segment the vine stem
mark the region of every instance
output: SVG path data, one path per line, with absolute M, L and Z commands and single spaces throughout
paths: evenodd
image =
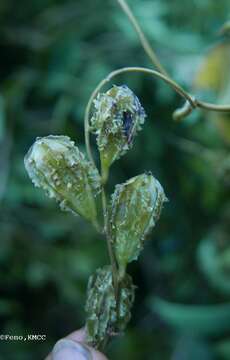
M 153 64 L 158 70 L 160 72 L 165 75 L 169 77 L 168 73 L 164 67 L 161 63 L 146 37 L 136 19 L 133 13 L 128 5 L 125 0 L 117 0 L 117 1 L 124 12 L 127 16 L 138 36 L 142 46 L 148 56 Z
M 205 110 L 215 111 L 218 112 L 222 112 L 229 113 L 230 111 L 230 105 L 221 105 L 213 104 L 208 102 L 204 102 L 197 99 L 196 102 L 196 106 Z
M 160 72 L 166 76 L 172 81 L 173 80 L 160 61 L 157 56 L 151 45 L 147 39 L 140 26 L 131 9 L 125 0 L 116 0 L 129 20 L 137 34 L 140 40 L 140 42 L 146 54 L 149 58 L 153 64 L 158 70 Z M 200 107 L 200 108 L 212 111 L 223 112 L 230 112 L 230 105 L 223 105 L 223 106 L 201 101 L 196 99 L 196 107 Z M 173 117 L 176 120 L 180 120 L 182 119 L 192 112 L 193 109 L 187 101 L 182 108 L 178 109 L 174 112 Z M 229 23 L 228 22 L 223 26 L 222 31 L 228 27 Z

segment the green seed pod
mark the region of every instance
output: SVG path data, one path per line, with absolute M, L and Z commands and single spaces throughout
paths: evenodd
M 140 130 L 145 118 L 145 112 L 138 99 L 136 96 L 127 86 L 123 85 L 124 86 L 114 86 L 105 93 L 99 94 L 94 102 L 94 106 L 95 108 L 94 113 L 91 119 L 91 129 L 97 136 L 97 144 L 99 149 L 104 179 L 106 181 L 110 165 L 121 156 L 126 153 L 128 149 L 132 146 L 134 138 L 138 130 Z
M 97 348 L 101 348 L 108 338 L 124 330 L 131 316 L 130 310 L 134 300 L 134 288 L 131 277 L 128 274 L 119 284 L 120 288 L 119 299 L 119 304 L 116 303 L 115 292 L 113 285 L 111 266 L 105 266 L 105 267 L 98 269 L 95 274 L 90 277 L 88 282 L 86 306 L 85 307 L 87 315 L 86 324 L 87 342 L 91 345 Z
M 95 223 L 97 215 L 96 212 L 95 197 L 100 190 L 100 178 L 96 168 L 90 162 L 86 160 L 84 156 L 74 144 L 68 136 L 53 136 L 52 135 L 42 138 L 37 138 L 35 142 L 29 150 L 24 160 L 26 169 L 31 179 L 35 186 L 43 188 L 51 198 L 55 198 L 60 204 L 61 209 L 70 211 L 81 216 Z
M 143 246 L 143 241 L 146 235 L 151 229 L 154 226 L 160 215 L 163 203 L 167 200 L 162 187 L 158 181 L 150 174 L 143 174 L 132 178 L 123 184 L 116 186 L 114 194 L 112 196 L 112 201 L 110 211 L 111 228 L 116 256 L 120 271 L 121 278 L 125 271 L 127 263 L 137 259 Z

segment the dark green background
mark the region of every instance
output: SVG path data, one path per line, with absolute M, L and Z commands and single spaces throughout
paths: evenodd
M 151 66 L 139 43 L 136 35 L 115 1 L 91 0 L 66 1 L 62 0 L 1 0 L 0 7 L 0 292 L 0 333 L 16 335 L 33 334 L 47 334 L 46 342 L 0 341 L 0 359 L 9 360 L 43 359 L 58 339 L 84 325 L 84 307 L 87 279 L 96 268 L 108 262 L 105 241 L 85 222 L 59 210 L 57 204 L 45 197 L 42 191 L 34 188 L 24 169 L 23 157 L 37 136 L 52 134 L 69 135 L 84 150 L 83 121 L 84 111 L 88 98 L 99 81 L 111 71 L 122 66 Z M 218 171 L 221 161 L 214 161 L 220 152 L 228 153 L 229 147 L 208 115 L 198 111 L 181 123 L 172 122 L 172 111 L 184 102 L 169 88 L 159 81 L 141 74 L 130 74 L 118 77 L 113 83 L 128 85 L 138 96 L 148 115 L 143 131 L 139 133 L 132 150 L 112 167 L 109 188 L 113 191 L 114 185 L 145 171 L 152 171 L 161 183 L 170 201 L 165 206 L 160 220 L 147 241 L 139 261 L 129 267 L 137 288 L 133 316 L 126 333 L 112 342 L 107 349 L 109 359 L 140 359 L 205 360 L 230 358 L 230 291 L 209 281 L 201 270 L 206 258 L 196 257 L 202 239 L 208 239 L 222 251 L 229 254 L 229 181 L 220 176 Z M 222 24 L 230 17 L 230 0 L 213 1 L 203 0 L 133 0 L 129 3 L 166 68 L 180 84 L 190 90 L 195 70 L 208 48 L 223 40 L 216 35 Z M 221 274 L 230 279 L 230 255 Z M 196 144 L 200 144 L 212 151 L 208 160 Z M 188 139 L 194 142 L 195 154 L 189 148 L 181 139 Z M 215 94 L 211 93 L 209 99 L 215 102 Z M 199 308 L 215 304 L 215 308 Z M 159 297 L 168 303 L 157 301 Z M 172 303 L 182 304 L 175 308 Z

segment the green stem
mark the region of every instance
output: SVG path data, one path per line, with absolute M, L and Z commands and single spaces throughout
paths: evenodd
M 107 183 L 109 175 L 109 166 L 107 161 L 101 156 L 100 158 L 101 160 L 101 180 L 103 185 L 105 185 Z
M 108 215 L 107 203 L 105 190 L 103 185 L 102 188 L 102 202 L 104 218 L 104 229 L 106 237 L 108 252 L 112 268 L 113 280 L 115 292 L 116 299 L 117 299 L 118 289 L 118 272 L 116 260 L 113 248 L 112 242 L 112 238 L 110 229 L 110 225 Z

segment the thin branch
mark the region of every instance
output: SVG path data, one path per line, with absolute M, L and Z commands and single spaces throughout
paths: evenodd
M 128 5 L 125 0 L 117 0 L 122 9 L 127 16 L 130 21 L 140 40 L 142 46 L 148 56 L 153 64 L 158 70 L 160 72 L 165 75 L 169 77 L 169 76 L 166 70 L 161 63 L 157 56 L 146 37 L 145 36 L 136 19 L 133 13 Z
M 196 101 L 197 107 L 207 110 L 219 112 L 229 113 L 230 111 L 230 105 L 219 105 L 206 102 L 201 101 L 197 99 Z

